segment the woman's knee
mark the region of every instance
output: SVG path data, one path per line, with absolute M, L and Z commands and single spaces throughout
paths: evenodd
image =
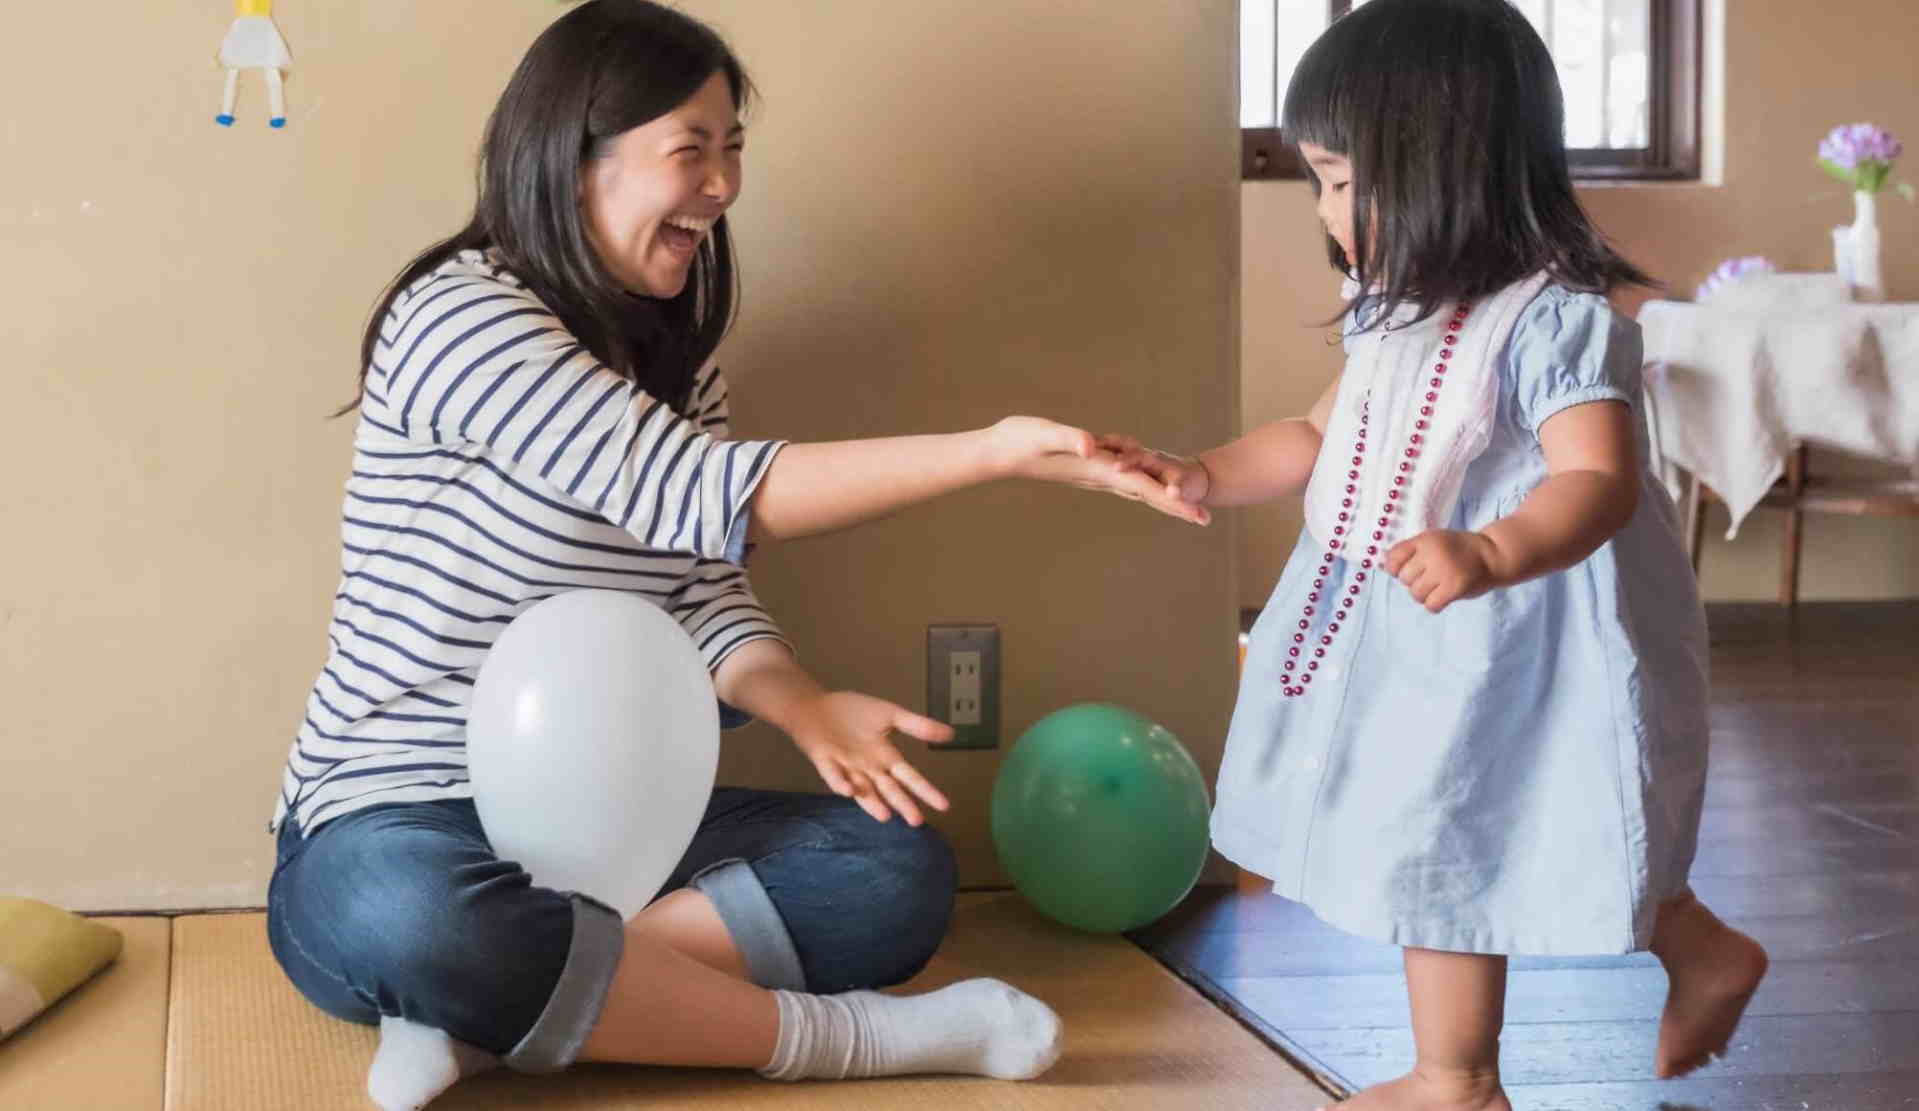
M 388 828 L 377 835 L 319 840 L 276 881 L 276 949 L 287 950 L 281 961 L 302 991 L 332 1013 L 371 1022 L 379 1013 L 426 1017 L 447 1030 L 470 1029 L 464 1040 L 500 1042 L 499 1015 L 538 1016 L 566 960 L 572 934 L 572 905 L 564 895 L 536 887 L 516 864 L 448 841 L 431 830 Z M 376 1016 L 342 1014 L 368 1006 Z
M 957 862 L 950 844 L 943 834 L 929 826 L 922 826 L 900 839 L 900 844 L 885 855 L 900 879 L 897 891 L 902 964 L 886 982 L 898 984 L 921 971 L 942 943 L 949 928 L 957 884 Z
M 462 864 L 426 881 L 373 884 L 354 894 L 344 914 L 360 921 L 372 963 L 383 969 L 396 991 L 422 999 L 485 994 L 489 1004 L 512 1008 L 515 1001 L 497 997 L 499 992 L 529 996 L 519 1004 L 537 1011 L 562 969 L 572 938 L 573 906 L 564 894 L 534 887 L 524 871 L 512 862 L 493 859 Z
M 930 826 L 913 827 L 898 819 L 877 824 L 861 813 L 851 835 L 856 845 L 849 850 L 857 859 L 855 873 L 862 909 L 860 917 L 866 937 L 857 943 L 865 955 L 864 986 L 881 987 L 903 982 L 923 969 L 946 936 L 953 906 L 957 875 L 955 856 L 945 836 Z
M 900 903 L 911 917 L 928 919 L 942 935 L 950 915 L 957 883 L 956 857 L 946 836 L 931 826 L 911 827 L 895 820 L 880 827 L 888 833 L 875 852 L 876 863 L 900 898 Z

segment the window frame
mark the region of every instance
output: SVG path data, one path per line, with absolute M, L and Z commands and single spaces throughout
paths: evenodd
M 1581 181 L 1680 181 L 1700 178 L 1701 86 L 1701 0 L 1650 0 L 1650 51 L 1648 145 L 1644 148 L 1580 148 L 1567 151 L 1573 179 Z M 1303 179 L 1304 170 L 1279 128 L 1242 128 L 1242 181 Z M 1351 11 L 1351 0 L 1329 0 L 1329 22 Z

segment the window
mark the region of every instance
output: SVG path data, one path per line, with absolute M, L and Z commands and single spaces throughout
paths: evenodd
M 1680 179 L 1697 177 L 1699 157 L 1699 0 L 1512 0 L 1538 30 L 1554 56 L 1565 97 L 1567 143 L 1574 177 L 1589 179 Z M 1241 0 L 1241 119 L 1244 179 L 1300 177 L 1300 169 L 1277 129 L 1285 91 L 1297 61 L 1328 23 L 1366 0 Z

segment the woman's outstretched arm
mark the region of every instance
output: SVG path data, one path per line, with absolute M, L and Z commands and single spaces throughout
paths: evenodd
M 1039 418 L 1014 416 L 985 429 L 961 433 L 808 444 L 787 444 L 769 466 L 750 505 L 751 540 L 784 540 L 836 530 L 883 517 L 909 506 L 982 483 L 1010 478 L 1027 478 L 1071 484 L 1143 501 L 1168 514 L 1199 523 L 1194 510 L 1144 474 L 1123 467 L 1115 455 L 1097 450 L 1092 436 L 1086 431 Z

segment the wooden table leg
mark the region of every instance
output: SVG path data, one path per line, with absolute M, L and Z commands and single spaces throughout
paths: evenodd
M 1703 484 L 1697 475 L 1688 472 L 1685 491 L 1684 505 L 1687 551 L 1695 577 L 1699 575 L 1703 546 L 1705 517 Z
M 1808 449 L 1802 444 L 1788 458 L 1786 480 L 1789 499 L 1784 539 L 1779 599 L 1781 606 L 1796 607 L 1803 537 L 1804 511 L 1799 501 L 1805 489 Z

